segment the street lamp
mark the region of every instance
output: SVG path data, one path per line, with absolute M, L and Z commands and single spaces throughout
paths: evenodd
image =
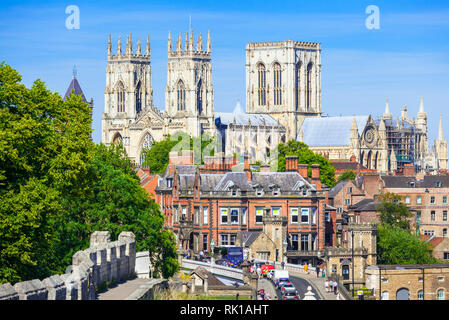
M 349 230 L 351 233 L 352 243 L 351 247 L 352 247 L 352 280 L 352 295 L 354 298 L 354 239 L 353 228 L 348 228 L 348 232 Z
M 213 239 L 211 239 L 210 246 L 212 254 L 211 257 L 211 264 L 213 265 L 215 263 L 214 258 L 214 247 L 215 245 Z

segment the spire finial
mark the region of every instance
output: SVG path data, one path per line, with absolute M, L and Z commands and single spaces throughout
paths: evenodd
M 140 36 L 137 41 L 136 48 L 136 53 L 137 55 L 141 55 L 141 45 Z
M 392 119 L 392 115 L 389 108 L 389 100 L 387 96 L 386 102 L 385 111 L 382 118 L 386 119 L 390 119 L 390 120 Z
M 420 113 L 424 113 L 423 98 L 423 96 L 421 96 L 420 100 L 420 104 L 419 111 Z
M 186 53 L 189 49 L 189 42 L 188 33 L 187 31 L 185 38 L 185 51 Z
M 169 53 L 172 52 L 172 42 L 171 37 L 171 33 L 169 30 L 168 39 L 168 51 Z
M 442 118 L 442 115 L 440 115 L 439 129 L 438 136 L 438 140 L 442 141 L 443 139 L 444 141 L 443 134 Z
M 112 49 L 111 38 L 111 34 L 109 34 L 108 39 L 108 58 L 110 58 L 112 54 Z
M 208 35 L 207 46 L 207 52 L 210 53 L 211 51 L 211 44 L 210 31 L 208 31 Z
M 146 54 L 149 58 L 151 53 L 150 42 L 149 35 L 148 33 L 147 38 L 146 50 Z
M 73 68 L 73 78 L 75 79 L 77 76 L 77 72 L 76 65 L 74 65 Z
M 117 51 L 117 55 L 120 56 L 122 55 L 121 38 L 120 35 L 118 38 Z

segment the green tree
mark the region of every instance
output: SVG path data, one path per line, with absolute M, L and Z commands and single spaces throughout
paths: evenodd
M 384 224 L 378 226 L 377 246 L 378 262 L 380 264 L 427 264 L 440 263 L 440 261 L 432 256 L 432 251 L 429 243 L 422 242 L 416 235 L 397 226 L 392 226 Z
M 404 230 L 410 231 L 410 219 L 413 215 L 405 204 L 401 202 L 402 196 L 396 194 L 390 193 L 386 193 L 379 196 L 381 203 L 377 208 L 379 215 L 380 222 L 385 225 L 394 226 Z
M 95 231 L 106 230 L 110 232 L 112 239 L 117 239 L 119 234 L 123 231 L 132 231 L 136 237 L 137 251 L 149 251 L 155 271 L 161 273 L 164 277 L 168 277 L 178 270 L 178 265 L 176 249 L 176 241 L 172 232 L 163 228 L 164 216 L 157 205 L 140 185 L 139 179 L 133 169 L 133 165 L 127 156 L 124 147 L 112 145 L 108 147 L 100 143 L 93 150 L 92 160 L 88 165 L 89 187 L 82 198 L 69 199 L 68 203 L 71 210 L 64 218 L 59 226 L 60 234 L 66 238 L 59 248 L 60 255 L 64 254 L 64 262 L 60 267 L 68 265 L 74 252 L 88 247 L 90 234 Z
M 352 170 L 348 169 L 347 169 L 338 177 L 337 182 L 337 183 L 341 181 L 350 181 L 355 180 L 356 176 L 356 172 Z
M 278 146 L 278 172 L 285 172 L 286 169 L 285 164 L 285 160 L 286 156 L 291 156 L 293 155 L 298 156 L 298 164 L 309 164 L 308 173 L 308 177 L 311 177 L 311 164 L 320 164 L 320 175 L 321 181 L 329 187 L 333 187 L 335 184 L 335 169 L 329 160 L 322 156 L 313 152 L 313 151 L 309 149 L 307 145 L 301 142 L 294 140 L 289 140 L 286 144 L 280 143 Z
M 30 89 L 21 84 L 21 76 L 8 65 L 1 63 L 0 68 L 0 283 L 21 281 L 50 275 L 59 262 L 54 250 L 58 239 L 53 231 L 55 222 L 61 217 L 64 208 L 62 204 L 64 198 L 67 194 L 76 193 L 76 188 L 83 176 L 87 172 L 88 150 L 92 143 L 89 138 L 91 132 L 90 125 L 91 121 L 89 113 L 90 109 L 87 103 L 82 102 L 79 96 L 73 95 L 64 102 L 58 94 L 48 91 L 41 80 L 36 80 Z
M 171 151 L 192 150 L 194 151 L 194 164 L 203 164 L 203 156 L 209 156 L 214 154 L 214 148 L 215 140 L 205 134 L 198 137 L 191 138 L 187 133 L 179 132 L 172 136 L 168 135 L 168 137 L 160 141 L 153 144 L 151 148 L 144 150 L 145 160 L 142 165 L 150 168 L 151 172 L 156 174 L 160 174 L 164 172 L 169 162 L 169 154 Z

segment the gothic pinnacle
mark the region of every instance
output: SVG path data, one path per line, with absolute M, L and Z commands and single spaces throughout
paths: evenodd
M 149 35 L 147 35 L 146 51 L 146 56 L 149 57 L 150 57 L 151 53 L 150 42 Z

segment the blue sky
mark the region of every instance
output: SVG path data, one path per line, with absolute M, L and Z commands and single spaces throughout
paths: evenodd
M 231 111 L 237 100 L 245 103 L 245 46 L 246 42 L 290 40 L 320 42 L 322 46 L 322 109 L 325 114 L 333 115 L 372 114 L 378 117 L 384 110 L 386 97 L 388 96 L 393 117 L 399 117 L 402 106 L 407 105 L 408 113 L 414 118 L 419 108 L 419 98 L 423 96 L 425 110 L 428 114 L 430 142 L 437 137 L 439 116 L 443 115 L 445 139 L 449 137 L 449 2 L 445 1 L 362 1 L 257 1 L 251 0 L 229 1 L 218 0 L 198 1 L 85 1 L 72 0 L 70 2 L 54 1 L 3 1 L 0 16 L 0 61 L 5 61 L 22 74 L 24 83 L 29 87 L 36 78 L 44 79 L 49 89 L 64 94 L 71 79 L 73 66 L 77 67 L 78 79 L 87 98 L 94 98 L 93 140 L 98 143 L 101 138 L 101 117 L 104 105 L 105 70 L 107 63 L 107 37 L 111 33 L 114 51 L 118 36 L 125 40 L 128 33 L 132 32 L 134 44 L 139 36 L 143 41 L 150 34 L 152 57 L 152 80 L 155 107 L 164 110 L 168 30 L 174 35 L 188 31 L 190 14 L 195 35 L 201 31 L 204 39 L 210 29 L 212 41 L 213 83 L 215 91 L 215 111 Z M 80 30 L 68 30 L 64 24 L 68 15 L 64 11 L 69 4 L 80 8 Z M 368 5 L 376 5 L 380 11 L 380 30 L 369 30 L 364 26 L 368 14 L 364 12 Z

